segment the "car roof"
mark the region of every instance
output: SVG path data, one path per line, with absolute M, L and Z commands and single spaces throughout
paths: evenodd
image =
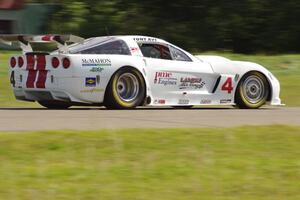
M 107 36 L 93 37 L 85 39 L 83 43 L 75 43 L 71 45 L 69 45 L 69 52 L 73 48 L 79 45 L 79 46 L 82 45 L 92 46 L 97 44 L 98 43 L 106 42 L 109 41 L 116 40 L 120 39 L 124 41 L 128 44 L 132 44 L 132 42 L 137 42 L 137 43 L 141 42 L 150 43 L 159 43 L 167 45 L 170 45 L 182 51 L 194 60 L 193 55 L 179 47 L 166 41 L 165 40 L 149 36 L 137 35 L 110 35 L 112 36 Z
M 69 52 L 76 48 L 84 46 L 89 47 L 87 46 L 92 46 L 96 45 L 100 43 L 116 40 L 120 39 L 121 40 L 125 41 L 128 44 L 132 44 L 132 42 L 147 42 L 151 43 L 152 42 L 166 44 L 171 44 L 164 40 L 157 38 L 148 36 L 136 35 L 113 35 L 111 36 L 107 36 L 93 37 L 85 39 L 83 42 L 78 43 L 74 43 L 68 46 L 68 50 Z M 57 53 L 59 51 L 57 50 L 55 51 L 51 52 L 53 53 Z

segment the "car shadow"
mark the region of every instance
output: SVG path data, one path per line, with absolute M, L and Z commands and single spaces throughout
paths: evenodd
M 231 106 L 226 107 L 222 106 L 224 107 L 199 107 L 187 108 L 183 108 L 163 107 L 138 107 L 135 109 L 124 109 L 123 111 L 141 111 L 150 110 L 148 111 L 155 110 L 180 110 L 184 111 L 193 110 L 242 110 Z M 44 111 L 63 110 L 67 111 L 82 110 L 105 110 L 110 111 L 119 110 L 117 109 L 108 109 L 104 107 L 73 107 L 66 109 L 57 109 L 37 108 L 33 108 L 27 107 L 29 108 L 7 107 L 9 108 L 2 107 L 0 110 L 25 110 L 23 111 L 30 110 L 40 110 Z M 271 107 L 263 107 L 257 110 L 274 110 L 279 108 Z M 252 109 L 248 109 L 249 111 Z M 245 110 L 247 109 L 242 109 Z

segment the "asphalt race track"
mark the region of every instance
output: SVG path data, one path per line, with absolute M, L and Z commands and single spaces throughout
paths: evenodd
M 161 108 L 154 108 L 148 107 L 146 108 L 139 108 L 135 110 L 107 110 L 103 108 L 75 108 L 67 110 L 50 110 L 39 108 L 0 108 L 0 131 L 25 131 L 48 130 L 59 130 L 63 129 L 82 130 L 91 130 L 105 128 L 169 128 L 202 127 L 229 127 L 247 125 L 269 125 L 273 124 L 296 125 L 300 125 L 300 108 L 265 108 L 257 110 L 242 110 L 231 108 L 201 108 L 183 109 Z

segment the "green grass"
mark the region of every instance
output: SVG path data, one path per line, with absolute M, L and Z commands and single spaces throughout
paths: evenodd
M 78 132 L 72 131 L 21 133 L 0 133 L 0 199 L 13 200 L 84 199 L 95 199 L 112 200 L 116 199 L 129 200 L 135 199 L 142 200 L 204 200 L 208 199 L 229 200 L 264 200 L 268 199 L 277 200 L 293 200 L 300 199 L 300 127 L 278 126 L 268 126 L 264 127 L 249 127 L 218 129 L 161 129 L 109 130 Z
M 287 104 L 287 106 L 300 106 L 300 55 L 249 55 L 235 54 L 223 52 L 210 52 L 204 54 L 210 54 L 224 56 L 234 60 L 238 60 L 256 62 L 264 66 L 270 70 L 280 81 L 281 85 L 281 96 L 283 103 Z M 39 106 L 35 103 L 32 103 L 16 101 L 11 91 L 7 73 L 8 57 L 18 52 L 1 51 L 0 54 L 0 107 L 26 107 Z

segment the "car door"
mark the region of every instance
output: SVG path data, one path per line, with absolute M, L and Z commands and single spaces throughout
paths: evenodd
M 199 104 L 202 95 L 206 95 L 212 91 L 213 84 L 215 83 L 216 75 L 214 74 L 210 65 L 204 62 L 192 58 L 179 49 L 169 44 L 155 43 L 139 43 L 139 46 L 143 54 L 146 66 L 147 76 L 150 83 L 151 90 L 151 94 L 154 99 L 154 103 L 161 104 L 175 105 L 180 104 Z

